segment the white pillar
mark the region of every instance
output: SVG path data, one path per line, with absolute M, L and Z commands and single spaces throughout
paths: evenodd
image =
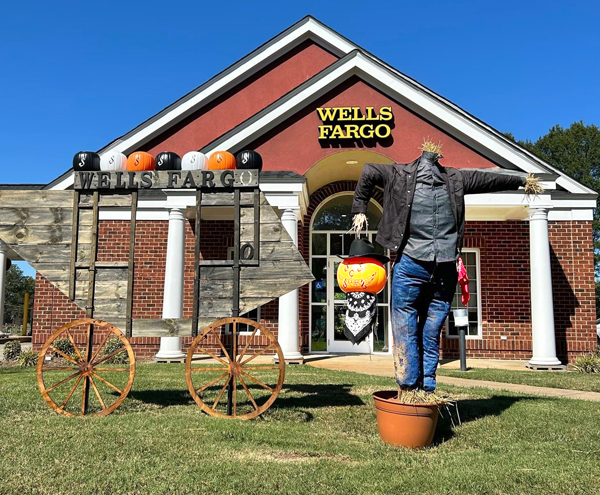
M 279 299 L 278 318 L 278 341 L 281 347 L 286 360 L 303 360 L 303 356 L 300 352 L 299 339 L 299 291 L 296 289 L 278 298 Z M 298 223 L 296 211 L 292 209 L 285 209 L 282 215 L 281 220 L 284 227 L 292 239 L 295 245 L 298 246 Z
M 164 286 L 162 318 L 182 318 L 183 314 L 184 257 L 185 239 L 185 217 L 180 209 L 174 208 L 169 211 L 169 221 Z M 182 351 L 182 337 L 161 337 L 160 348 L 154 359 L 179 359 L 185 357 Z
M 5 269 L 7 260 L 6 245 L 0 241 L 0 332 L 4 331 L 3 330 L 4 309 L 5 301 L 5 289 L 6 271 Z
M 549 239 L 548 232 L 548 208 L 531 208 L 530 213 L 530 251 L 531 281 L 531 309 L 532 331 L 532 346 L 533 354 L 528 366 L 557 367 L 562 365 L 556 356 L 556 349 L 553 302 Z

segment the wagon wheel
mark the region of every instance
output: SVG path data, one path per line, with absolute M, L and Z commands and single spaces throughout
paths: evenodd
M 109 323 L 94 319 L 82 319 L 73 321 L 56 330 L 46 342 L 40 351 L 37 366 L 37 381 L 42 395 L 51 408 L 58 413 L 68 416 L 80 416 L 89 415 L 102 416 L 110 414 L 122 403 L 132 387 L 135 373 L 135 359 L 133 351 L 127 339 L 120 330 Z
M 186 379 L 190 393 L 202 410 L 212 416 L 250 419 L 258 416 L 268 409 L 279 395 L 284 380 L 285 366 L 283 354 L 277 340 L 265 326 L 245 318 L 224 318 L 206 327 L 193 341 L 188 351 L 186 362 Z M 278 358 L 278 364 L 274 364 L 270 359 L 269 351 L 275 351 Z M 229 414 L 226 405 L 231 396 L 231 414 Z

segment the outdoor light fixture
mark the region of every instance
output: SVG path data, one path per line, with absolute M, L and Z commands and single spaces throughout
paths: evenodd
M 346 162 L 346 164 L 351 165 L 358 164 L 359 162 L 355 160 L 350 160 Z
M 466 329 L 469 325 L 467 309 L 453 309 L 454 323 L 455 327 L 459 329 L 459 345 L 460 363 L 460 367 L 461 371 L 467 371 L 466 360 Z

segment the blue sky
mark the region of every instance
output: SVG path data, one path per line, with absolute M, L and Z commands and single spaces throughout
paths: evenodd
M 556 123 L 566 126 L 577 120 L 599 124 L 600 100 L 598 93 L 600 74 L 600 7 L 596 1 L 409 1 L 380 2 L 347 0 L 343 2 L 313 1 L 242 2 L 232 0 L 225 2 L 108 2 L 5 2 L 0 19 L 0 95 L 0 147 L 2 151 L 0 183 L 48 182 L 69 168 L 72 155 L 82 149 L 99 149 L 202 83 L 309 13 L 382 59 L 503 132 L 511 132 L 519 139 L 536 139 Z

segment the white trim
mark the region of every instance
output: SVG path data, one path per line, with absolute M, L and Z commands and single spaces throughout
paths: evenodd
M 463 248 L 461 252 L 466 253 L 473 252 L 476 254 L 477 292 L 478 301 L 477 302 L 478 324 L 478 335 L 466 335 L 466 339 L 471 340 L 483 340 L 482 323 L 482 304 L 481 281 L 481 263 L 480 248 Z M 449 331 L 450 315 L 447 319 L 445 326 L 445 338 L 450 339 L 458 339 L 460 335 L 450 335 Z

